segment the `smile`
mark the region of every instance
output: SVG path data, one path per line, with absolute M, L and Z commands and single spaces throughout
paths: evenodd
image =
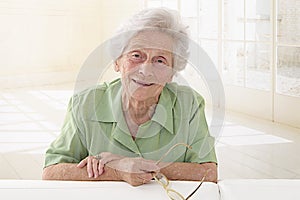
M 144 87 L 148 87 L 154 85 L 154 83 L 148 83 L 141 81 L 132 79 L 133 81 L 134 82 L 139 85 Z

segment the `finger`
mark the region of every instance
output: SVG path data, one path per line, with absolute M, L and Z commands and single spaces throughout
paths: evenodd
M 82 168 L 87 164 L 87 159 L 82 159 L 84 160 L 80 161 L 78 165 L 77 166 L 77 167 Z
M 139 178 L 138 174 L 130 174 L 128 180 L 124 180 L 133 186 L 138 186 L 143 184 L 144 180 L 140 177 Z
M 150 182 L 151 180 L 146 179 L 142 178 L 141 179 L 142 181 L 141 182 L 142 184 L 146 184 Z
M 147 183 L 151 181 L 153 177 L 152 173 L 143 173 L 141 176 L 146 182 Z
M 144 179 L 142 183 L 143 184 L 145 184 L 149 182 L 150 181 L 148 181 Z
M 101 160 L 99 160 L 98 167 L 98 172 L 99 176 L 103 174 L 104 170 L 104 166 L 105 165 L 101 164 Z
M 152 178 L 152 175 L 148 173 L 142 173 L 144 174 L 140 174 L 137 176 L 139 180 L 142 184 L 145 184 L 150 182 Z
M 147 180 L 142 178 L 143 177 L 138 178 L 140 179 L 142 184 L 144 184 L 148 181 Z
M 94 176 L 94 178 L 97 178 L 99 176 L 98 169 L 98 165 L 99 161 L 96 159 L 92 159 L 92 165 Z
M 93 175 L 92 163 L 92 159 L 93 158 L 89 157 L 87 163 L 87 170 L 89 178 L 93 177 L 94 173 Z
M 102 160 L 99 160 L 98 167 L 98 172 L 100 176 L 104 171 L 104 165 L 106 164 L 103 164 Z

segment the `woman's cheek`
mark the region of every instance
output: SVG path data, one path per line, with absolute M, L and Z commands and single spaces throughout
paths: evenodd
M 133 61 L 127 61 L 124 65 L 124 71 L 128 72 L 136 68 L 137 64 L 132 62 Z
M 156 78 L 163 83 L 169 82 L 173 75 L 173 69 L 169 67 L 164 67 L 166 68 L 159 68 L 159 70 L 156 70 L 155 73 Z

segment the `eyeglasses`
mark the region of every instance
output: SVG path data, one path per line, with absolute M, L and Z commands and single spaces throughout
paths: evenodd
M 206 177 L 208 171 L 206 171 L 200 182 L 200 184 L 195 188 L 193 192 L 189 194 L 186 198 L 181 194 L 175 190 L 171 188 L 169 188 L 169 181 L 167 177 L 161 173 L 159 172 L 155 174 L 153 174 L 154 179 L 165 189 L 167 194 L 171 200 L 188 200 L 200 187 L 204 181 Z M 184 143 L 177 143 L 168 150 L 156 163 L 157 164 L 159 164 L 164 157 L 172 150 L 177 146 L 182 145 L 183 145 L 191 149 L 192 147 Z
M 181 194 L 175 190 L 171 188 L 169 188 L 169 181 L 166 176 L 161 173 L 157 173 L 154 177 L 155 180 L 165 189 L 167 194 L 171 200 L 187 200 L 194 195 L 195 192 L 200 188 L 206 177 L 207 171 L 206 172 L 202 179 L 201 180 L 199 185 L 195 188 L 193 192 L 189 194 L 186 198 Z

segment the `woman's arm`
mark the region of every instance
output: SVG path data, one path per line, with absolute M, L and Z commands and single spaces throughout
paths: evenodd
M 104 180 L 121 181 L 119 177 L 116 176 L 116 173 L 114 173 L 114 170 L 107 166 L 106 165 L 104 169 L 105 171 L 106 172 L 96 178 L 92 177 L 89 177 L 87 171 L 87 166 L 80 168 L 76 166 L 79 164 L 71 163 L 58 163 L 60 164 L 51 165 L 45 168 L 44 167 L 42 178 L 44 180 L 70 180 L 87 181 Z
M 152 172 L 157 170 L 159 168 L 153 163 L 155 162 L 150 162 L 141 158 L 125 158 L 118 160 L 112 161 L 113 165 L 102 165 L 101 168 L 102 173 L 100 175 L 98 169 L 99 164 L 97 158 L 96 160 L 93 156 L 89 156 L 80 163 L 79 164 L 69 163 L 62 163 L 49 166 L 44 169 L 42 178 L 45 180 L 67 180 L 90 181 L 124 181 L 134 186 L 141 185 L 150 182 L 153 177 Z
M 49 166 L 44 168 L 42 180 L 70 180 L 93 181 L 103 181 L 107 180 L 114 181 L 125 181 L 134 186 L 141 185 L 148 182 L 152 179 L 152 172 L 157 170 L 160 168 L 155 168 L 154 161 L 150 161 L 140 158 L 126 158 L 124 157 L 116 160 L 112 159 L 105 159 L 110 162 L 105 162 L 100 165 L 100 162 L 92 156 L 89 156 L 78 164 L 72 163 L 62 163 Z M 192 180 L 197 181 L 202 179 L 203 175 L 207 172 L 205 181 L 213 182 L 217 182 L 217 163 L 205 163 L 201 164 L 195 163 L 174 162 L 169 164 L 164 164 L 160 171 L 171 180 Z M 99 167 L 102 168 L 101 173 L 98 173 Z M 107 157 L 112 157 L 113 154 Z
M 217 164 L 215 163 L 201 163 L 203 164 L 194 163 L 174 162 L 164 167 L 160 170 L 168 179 L 173 180 L 181 180 L 194 181 L 198 181 L 202 179 L 203 175 L 207 172 L 206 176 L 205 181 L 213 182 L 217 183 Z

